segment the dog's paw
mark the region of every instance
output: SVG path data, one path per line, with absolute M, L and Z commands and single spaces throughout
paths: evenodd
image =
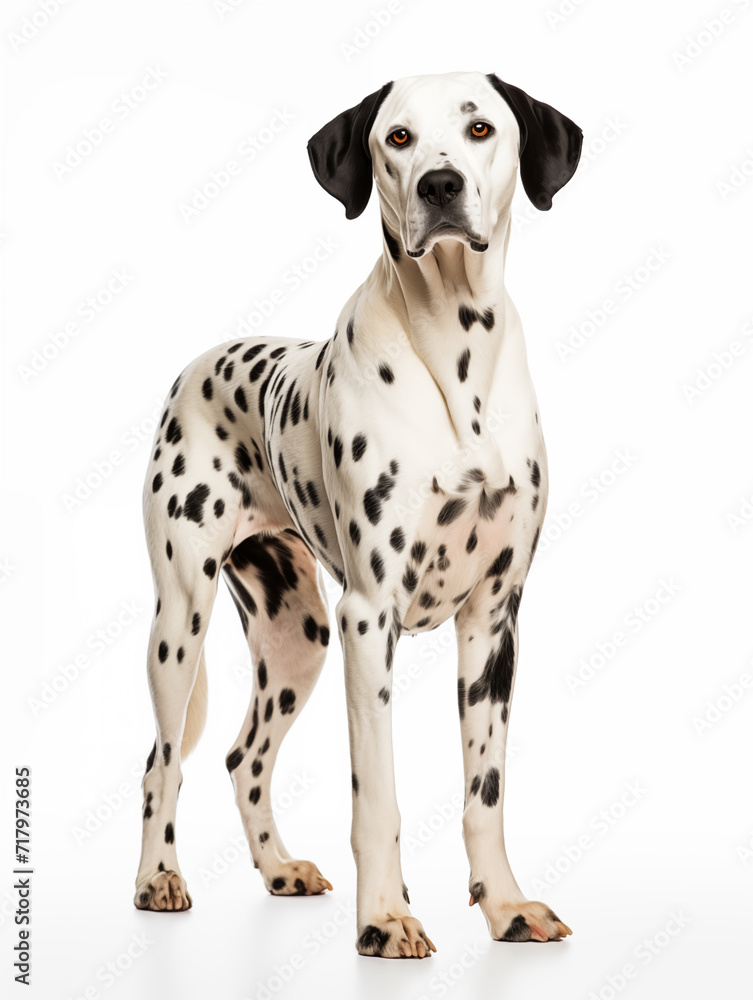
M 147 879 L 141 880 L 138 884 L 134 901 L 136 908 L 157 911 L 177 911 L 190 909 L 192 905 L 192 899 L 187 890 L 186 882 L 178 872 L 170 870 L 159 872 Z
M 309 861 L 292 860 L 276 864 L 273 871 L 265 875 L 265 884 L 269 892 L 275 895 L 317 895 L 333 888 L 329 881 L 323 877 L 316 866 Z
M 421 924 L 416 918 L 406 915 L 393 916 L 389 914 L 369 921 L 359 932 L 356 946 L 359 954 L 367 956 L 376 956 L 386 958 L 426 958 L 437 949 L 425 933 Z
M 543 942 L 552 940 L 558 941 L 572 933 L 571 929 L 557 917 L 555 913 L 544 903 L 528 901 L 508 904 L 496 904 L 485 899 L 480 901 L 492 938 L 499 941 L 520 942 L 532 940 Z M 470 906 L 476 901 L 471 895 Z

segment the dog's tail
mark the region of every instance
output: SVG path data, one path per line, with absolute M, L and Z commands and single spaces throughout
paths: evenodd
M 185 759 L 197 744 L 205 725 L 207 714 L 208 692 L 204 650 L 202 649 L 198 671 L 188 706 L 183 738 L 181 748 L 181 759 Z

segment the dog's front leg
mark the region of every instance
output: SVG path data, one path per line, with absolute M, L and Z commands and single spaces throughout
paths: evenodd
M 458 693 L 465 775 L 465 805 L 463 817 L 463 833 L 470 866 L 470 904 L 479 903 L 493 939 L 506 941 L 557 940 L 572 932 L 545 903 L 527 901 L 514 878 L 506 853 L 503 826 L 503 802 L 507 730 L 518 651 L 517 618 L 526 566 L 516 567 L 515 561 L 500 557 L 457 616 L 459 663 Z
M 400 860 L 400 820 L 395 791 L 391 716 L 392 660 L 400 626 L 394 623 L 391 610 L 375 606 L 367 597 L 348 592 L 338 604 L 337 616 L 344 656 L 352 774 L 353 814 L 351 841 L 357 868 L 357 948 L 360 954 L 384 957 L 427 957 L 434 948 L 419 921 L 410 915 L 407 890 L 403 881 Z

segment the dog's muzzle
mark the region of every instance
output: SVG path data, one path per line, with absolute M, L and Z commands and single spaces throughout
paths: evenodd
M 451 168 L 442 168 L 428 171 L 420 177 L 415 190 L 421 207 L 418 239 L 414 237 L 418 249 L 412 250 L 408 239 L 406 249 L 409 256 L 415 258 L 421 257 L 425 253 L 427 241 L 443 237 L 466 238 L 471 248 L 478 252 L 484 252 L 489 244 L 482 241 L 471 225 L 466 215 L 465 194 L 466 180 L 460 172 Z

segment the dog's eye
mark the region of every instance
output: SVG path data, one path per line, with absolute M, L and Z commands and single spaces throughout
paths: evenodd
M 480 138 L 487 136 L 490 132 L 491 128 L 487 123 L 478 121 L 472 124 L 471 129 L 471 134 L 473 137 Z
M 399 129 L 391 133 L 387 140 L 393 145 L 398 147 L 405 146 L 409 144 L 410 136 L 409 132 L 405 129 Z

